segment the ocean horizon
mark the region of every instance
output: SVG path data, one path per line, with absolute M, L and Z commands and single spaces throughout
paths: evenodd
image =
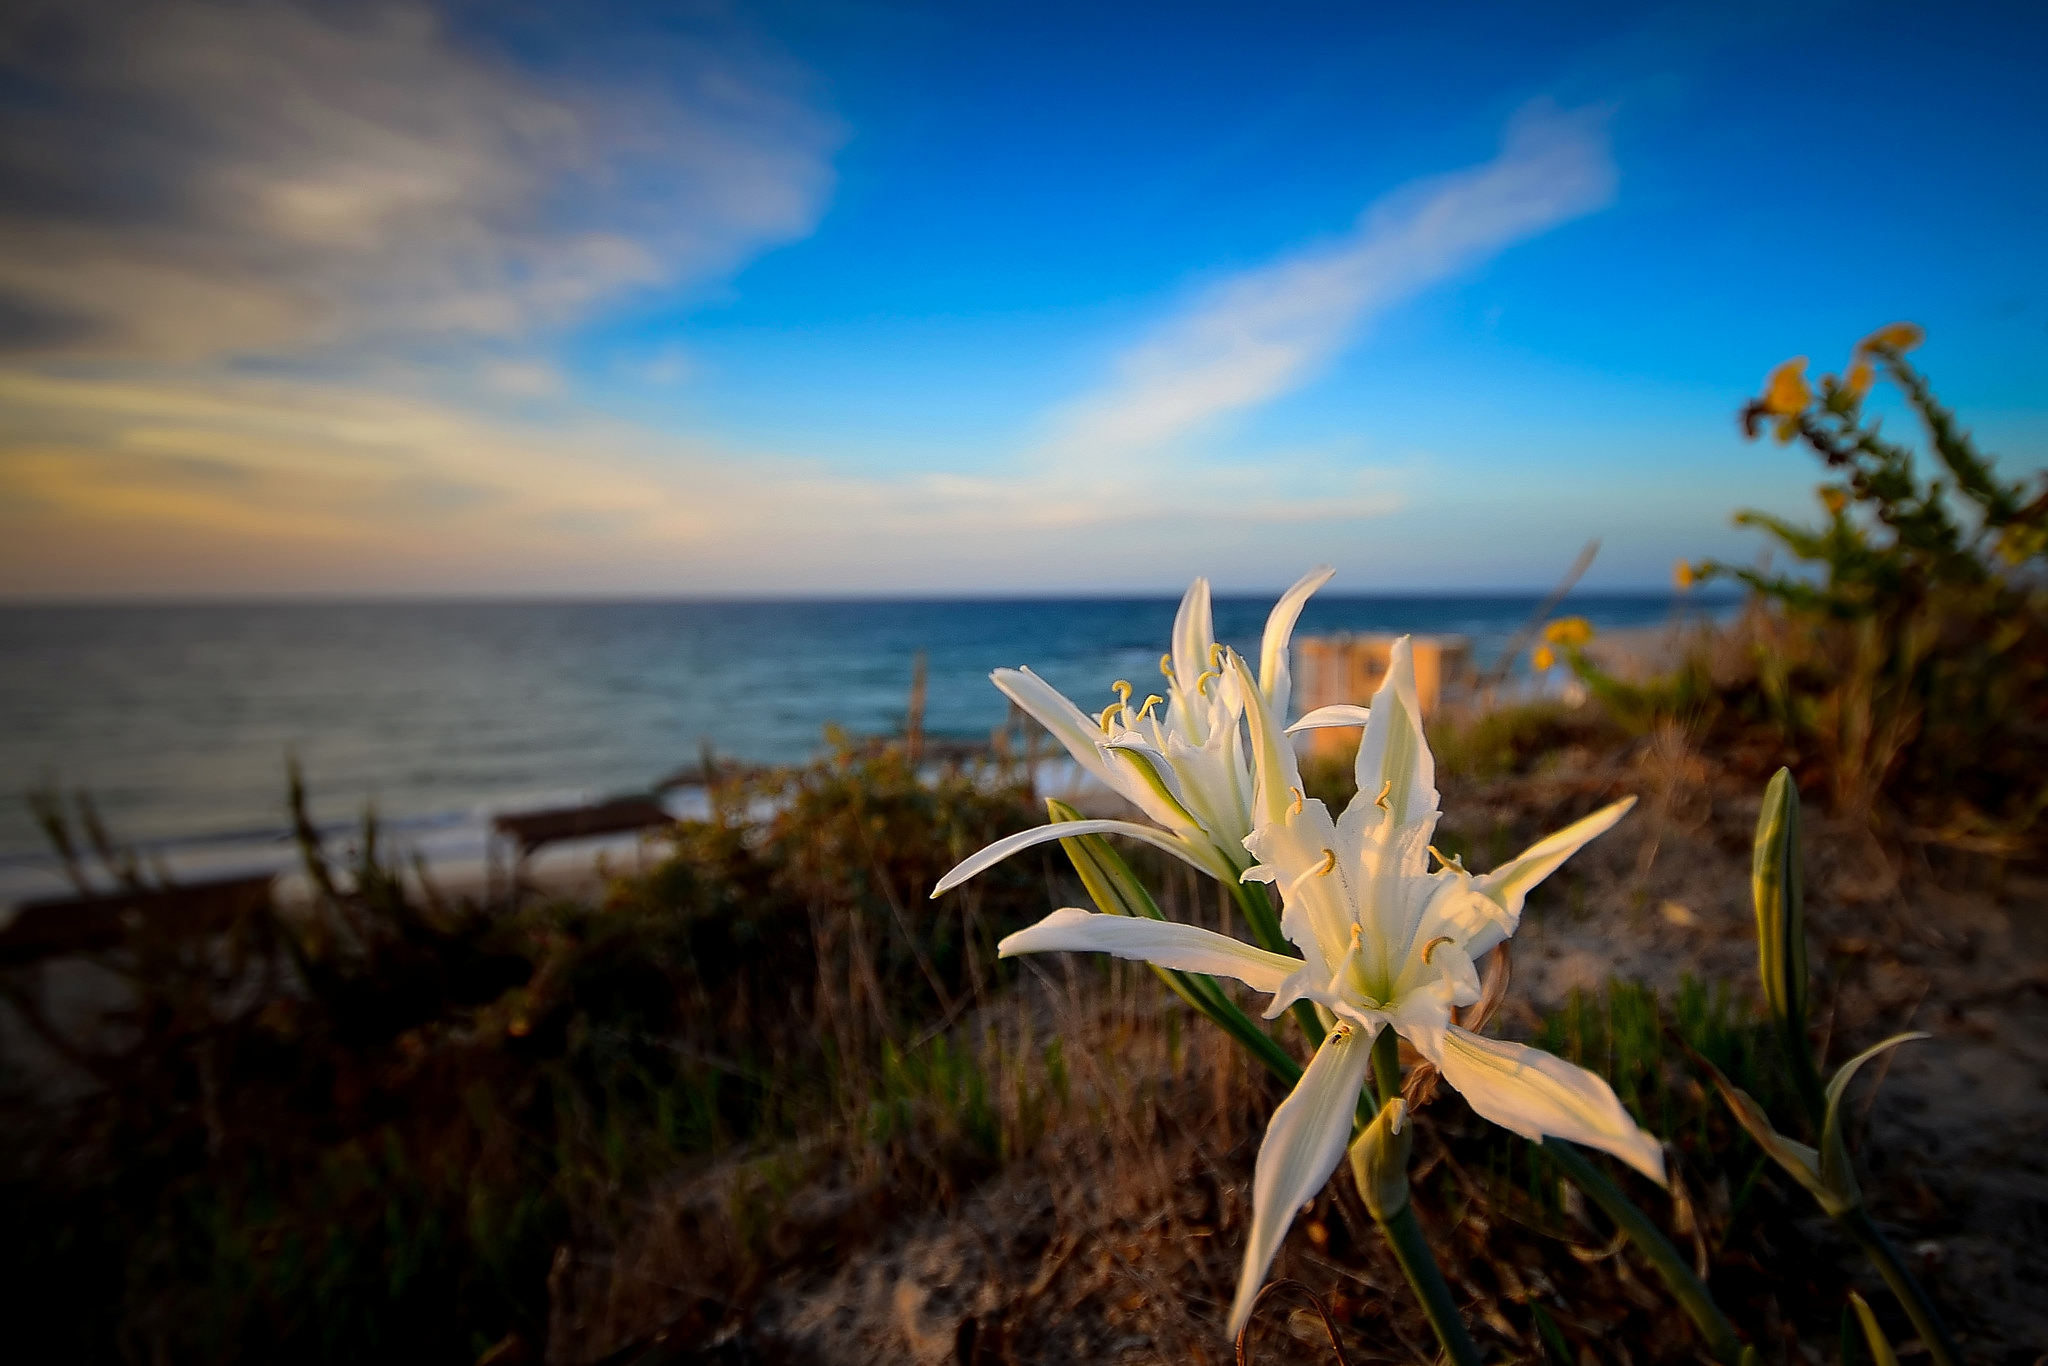
M 699 762 L 703 749 L 751 763 L 799 762 L 821 751 L 828 724 L 859 736 L 900 732 L 917 656 L 927 659 L 926 733 L 938 738 L 983 739 L 1007 717 L 1007 702 L 987 680 L 992 668 L 1029 665 L 1085 708 L 1107 703 L 1114 680 L 1129 677 L 1143 693 L 1167 643 L 1178 595 L 944 598 L 263 600 L 0 605 L 0 887 L 47 883 L 53 864 L 26 797 L 38 787 L 89 792 L 115 838 L 163 856 L 284 837 L 288 762 L 301 768 L 319 821 L 341 827 L 371 808 L 400 836 L 478 825 L 488 813 L 644 791 Z M 1298 635 L 1369 631 L 1465 635 L 1484 669 L 1545 596 L 1532 593 L 1318 594 L 1304 611 Z M 1574 592 L 1559 609 L 1610 630 L 1727 613 L 1738 600 L 1666 593 Z M 1272 598 L 1229 596 L 1214 603 L 1218 639 L 1253 653 Z

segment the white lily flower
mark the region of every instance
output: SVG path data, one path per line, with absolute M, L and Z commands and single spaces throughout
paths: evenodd
M 1000 954 L 1090 949 L 1187 971 L 1232 977 L 1272 996 L 1268 1019 L 1301 998 L 1314 1002 L 1334 1024 L 1290 1097 L 1275 1112 L 1256 1164 L 1253 1225 L 1229 1330 L 1240 1329 L 1294 1213 L 1320 1190 L 1345 1154 L 1375 1038 L 1390 1027 L 1436 1067 L 1477 1113 L 1534 1141 L 1550 1135 L 1605 1150 L 1662 1184 L 1662 1147 L 1630 1119 L 1606 1081 L 1541 1050 L 1478 1035 L 1452 1022 L 1452 1009 L 1478 1001 L 1480 986 L 1474 962 L 1515 932 L 1527 893 L 1581 846 L 1613 825 L 1634 802 L 1617 802 L 1537 843 L 1492 873 L 1474 877 L 1455 860 L 1427 868 L 1439 813 L 1433 761 L 1422 731 L 1408 641 L 1394 647 L 1387 678 L 1369 710 L 1303 721 L 1366 725 L 1357 759 L 1358 796 L 1334 822 L 1322 801 L 1304 798 L 1298 769 L 1274 711 L 1254 694 L 1246 707 L 1257 772 L 1256 827 L 1245 843 L 1261 860 L 1243 876 L 1279 884 L 1284 904 L 1283 929 L 1302 957 L 1273 953 L 1200 928 L 1064 909 L 1001 942 Z M 1232 655 L 1225 670 L 1243 675 L 1243 662 Z
M 1236 884 L 1251 862 L 1243 843 L 1253 826 L 1255 777 L 1245 749 L 1243 724 L 1247 689 L 1275 714 L 1285 716 L 1291 688 L 1287 654 L 1294 626 L 1308 597 L 1335 573 L 1325 566 L 1303 577 L 1282 596 L 1269 615 L 1262 643 L 1259 683 L 1253 688 L 1224 666 L 1224 652 L 1214 639 L 1209 583 L 1198 577 L 1184 596 L 1175 620 L 1171 652 L 1160 661 L 1168 692 L 1133 706 L 1133 686 L 1117 682 L 1118 701 L 1091 718 L 1029 669 L 999 669 L 991 675 L 997 687 L 1056 736 L 1084 770 L 1137 807 L 1153 824 L 1113 818 L 1049 824 L 999 840 L 960 863 L 937 882 L 935 897 L 1022 849 L 1049 841 L 1093 833 L 1126 835 L 1159 847 L 1226 883 Z

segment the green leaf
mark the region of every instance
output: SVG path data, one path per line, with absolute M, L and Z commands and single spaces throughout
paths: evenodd
M 1849 1083 L 1864 1064 L 1902 1043 L 1932 1037 L 1924 1032 L 1905 1032 L 1889 1038 L 1863 1051 L 1842 1065 L 1828 1083 L 1825 1095 L 1826 1108 L 1819 1154 L 1821 1180 L 1840 1198 L 1847 1197 L 1847 1208 L 1861 1203 L 1860 1191 L 1856 1182 L 1842 1124 L 1842 1102 Z
M 1246 1015 L 1211 977 L 1151 965 L 1155 974 L 1186 1003 L 1221 1028 L 1280 1079 L 1291 1085 L 1301 1076 L 1302 1067 L 1259 1024 Z M 1064 838 L 1059 841 L 1098 909 L 1105 914 L 1140 917 L 1163 921 L 1167 919 L 1140 879 L 1106 839 L 1096 834 Z M 1065 802 L 1047 799 L 1048 818 L 1055 823 L 1081 820 L 1081 814 Z
M 1862 1328 L 1865 1339 L 1870 1349 L 1875 1366 L 1899 1366 L 1897 1355 L 1883 1333 L 1869 1305 L 1858 1293 L 1852 1290 L 1848 1295 Z

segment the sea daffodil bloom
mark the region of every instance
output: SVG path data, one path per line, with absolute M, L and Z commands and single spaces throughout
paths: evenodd
M 998 840 L 962 862 L 940 879 L 932 895 L 938 896 L 1014 853 L 1040 843 L 1092 833 L 1125 835 L 1153 844 L 1226 883 L 1237 883 L 1251 861 L 1243 842 L 1251 830 L 1255 782 L 1246 751 L 1243 722 L 1248 688 L 1275 714 L 1285 715 L 1291 687 L 1287 653 L 1294 626 L 1309 596 L 1335 571 L 1322 567 L 1301 578 L 1278 600 L 1266 623 L 1256 686 L 1224 668 L 1224 651 L 1215 643 L 1209 583 L 1198 577 L 1187 591 L 1177 613 L 1170 652 L 1160 661 L 1168 692 L 1133 706 L 1134 689 L 1125 681 L 1115 685 L 1119 700 L 1092 718 L 1029 669 L 998 669 L 991 676 L 998 689 L 1055 735 L 1082 769 L 1135 805 L 1152 823 L 1098 818 L 1050 824 Z
M 1550 1135 L 1604 1149 L 1660 1183 L 1665 1179 L 1661 1146 L 1629 1117 L 1605 1080 L 1541 1050 L 1479 1035 L 1454 1024 L 1451 1011 L 1480 999 L 1475 962 L 1515 932 L 1527 894 L 1581 846 L 1612 826 L 1634 802 L 1619 801 L 1540 841 L 1499 869 L 1475 877 L 1454 860 L 1428 868 L 1439 813 L 1433 761 L 1423 735 L 1408 641 L 1394 649 L 1387 678 L 1368 710 L 1348 706 L 1312 713 L 1296 727 L 1366 722 L 1357 760 L 1358 795 L 1335 821 L 1321 801 L 1305 798 L 1293 755 L 1274 712 L 1253 692 L 1246 709 L 1257 772 L 1254 830 L 1245 843 L 1260 861 L 1244 877 L 1278 884 L 1284 903 L 1283 931 L 1302 956 L 1275 953 L 1196 927 L 1064 909 L 999 944 L 1002 956 L 1051 950 L 1095 950 L 1186 971 L 1232 977 L 1272 996 L 1268 1019 L 1301 998 L 1314 1002 L 1333 1024 L 1292 1094 L 1275 1111 L 1255 1167 L 1253 1224 L 1229 1327 L 1240 1329 L 1294 1213 L 1321 1189 L 1348 1149 L 1374 1040 L 1387 1027 L 1409 1042 L 1479 1114 L 1534 1141 Z M 1232 655 L 1226 668 L 1242 673 L 1244 665 Z

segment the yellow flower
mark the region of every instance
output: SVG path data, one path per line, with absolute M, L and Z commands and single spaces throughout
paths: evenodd
M 1842 489 L 1835 486 L 1823 486 L 1818 493 L 1830 516 L 1839 516 L 1847 505 L 1849 495 Z
M 1768 378 L 1762 404 L 1765 413 L 1782 418 L 1795 418 L 1804 412 L 1811 402 L 1812 394 L 1804 376 L 1808 358 L 1796 357 L 1775 368 Z
M 1551 644 L 1570 648 L 1582 646 L 1590 640 L 1594 633 L 1592 626 L 1584 617 L 1574 616 L 1555 620 L 1547 625 L 1544 632 L 1544 639 Z
M 2015 524 L 2006 528 L 1999 540 L 1997 550 L 2001 558 L 2008 564 L 2016 567 L 2048 549 L 2048 530 L 2038 525 Z
M 1870 364 L 1859 355 L 1848 368 L 1841 390 L 1853 402 L 1860 402 L 1869 391 L 1874 377 L 1874 371 Z
M 1868 336 L 1857 346 L 1859 351 L 1877 350 L 1894 353 L 1902 353 L 1917 347 L 1924 339 L 1924 331 L 1919 325 L 1908 322 L 1898 322 L 1879 329 Z
M 1678 560 L 1673 569 L 1673 579 L 1678 590 L 1682 592 L 1689 591 L 1699 577 L 1693 566 L 1687 560 Z
M 1547 671 L 1555 665 L 1555 654 L 1549 645 L 1540 645 L 1532 651 L 1531 658 L 1532 667 L 1539 672 Z

